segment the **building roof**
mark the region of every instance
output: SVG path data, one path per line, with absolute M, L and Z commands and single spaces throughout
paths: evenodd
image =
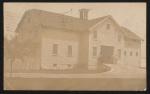
M 22 20 L 19 25 L 20 25 L 27 21 L 28 19 L 28 21 L 32 21 L 36 22 L 33 24 L 37 24 L 37 25 L 42 27 L 44 28 L 48 28 L 52 27 L 57 28 L 70 30 L 77 31 L 82 31 L 80 32 L 87 31 L 88 31 L 90 27 L 101 21 L 106 18 L 110 16 L 108 16 L 98 17 L 98 18 L 90 20 L 82 20 L 82 19 L 70 16 L 57 13 L 45 11 L 41 10 L 33 9 L 28 11 L 24 14 L 24 15 Z M 125 35 L 126 36 L 130 38 L 138 39 L 140 40 L 142 39 L 135 34 L 129 30 L 123 27 L 120 27 L 123 29 L 121 29 Z
M 131 39 L 140 40 L 144 40 L 135 34 L 135 33 L 124 27 L 121 27 L 121 29 L 123 33 L 125 36 L 126 37 Z

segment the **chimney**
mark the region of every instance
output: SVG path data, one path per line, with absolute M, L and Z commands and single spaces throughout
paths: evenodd
M 80 15 L 80 19 L 84 20 L 88 20 L 88 13 L 89 9 L 79 9 Z

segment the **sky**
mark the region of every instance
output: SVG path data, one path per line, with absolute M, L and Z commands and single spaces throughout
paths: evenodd
M 119 25 L 123 26 L 129 29 L 133 32 L 134 32 L 144 40 L 142 43 L 143 57 L 145 57 L 145 53 L 146 37 L 146 3 L 4 3 L 4 36 L 5 36 L 9 39 L 13 38 L 15 35 L 14 30 L 15 32 L 15 30 L 25 11 L 32 9 L 37 9 L 59 13 L 76 17 L 79 17 L 79 9 L 84 8 L 90 9 L 89 14 L 89 19 L 93 19 L 99 17 L 110 15 L 117 21 Z M 72 11 L 69 10 L 73 9 L 72 10 Z M 71 12 L 68 12 L 69 11 Z

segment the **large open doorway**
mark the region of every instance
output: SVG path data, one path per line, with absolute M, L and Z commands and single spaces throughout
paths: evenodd
M 112 46 L 101 46 L 101 50 L 100 61 L 102 63 L 110 63 L 108 64 L 113 63 L 114 59 L 113 57 L 114 51 L 114 47 Z

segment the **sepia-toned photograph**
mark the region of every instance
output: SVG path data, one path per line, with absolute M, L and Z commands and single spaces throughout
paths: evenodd
M 5 1 L 4 6 L 4 90 L 76 90 L 117 91 L 142 91 L 146 90 L 146 3 L 6 3 Z

